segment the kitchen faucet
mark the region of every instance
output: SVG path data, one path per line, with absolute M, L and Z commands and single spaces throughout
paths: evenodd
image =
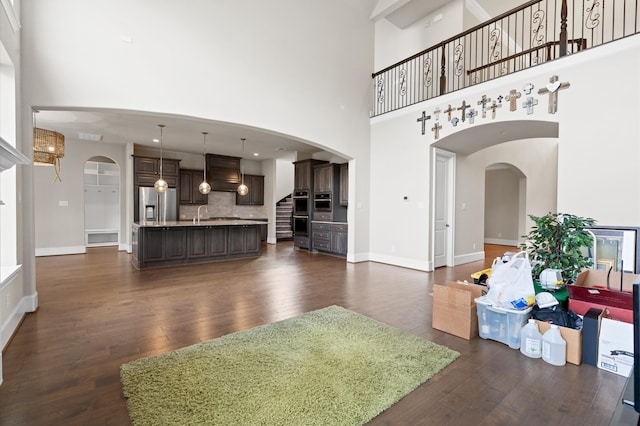
M 200 223 L 200 208 L 204 207 L 206 212 L 208 213 L 208 210 L 206 205 L 199 205 L 197 211 L 197 223 Z

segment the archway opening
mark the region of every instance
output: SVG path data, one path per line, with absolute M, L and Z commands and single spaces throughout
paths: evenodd
M 110 158 L 101 156 L 90 157 L 85 163 L 84 172 L 84 189 L 85 245 L 89 247 L 118 245 L 120 234 L 120 168 L 116 162 Z

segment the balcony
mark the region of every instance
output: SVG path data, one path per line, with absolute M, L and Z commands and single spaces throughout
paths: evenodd
M 371 116 L 377 116 L 506 75 L 510 74 L 636 34 L 639 27 L 638 0 L 537 0 L 528 2 L 520 6 L 373 74 L 373 85 Z

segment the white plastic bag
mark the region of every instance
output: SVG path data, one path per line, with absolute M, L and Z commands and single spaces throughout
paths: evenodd
M 528 255 L 524 250 L 516 254 L 507 262 L 500 265 L 496 268 L 492 268 L 492 273 L 487 281 L 488 287 L 487 300 L 495 306 L 505 308 L 522 310 L 532 305 L 535 301 L 535 293 L 532 276 L 532 270 Z

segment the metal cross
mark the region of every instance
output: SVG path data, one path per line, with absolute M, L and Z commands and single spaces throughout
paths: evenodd
M 474 119 L 478 114 L 478 112 L 474 109 L 472 107 L 466 115 L 469 119 L 469 123 L 472 124 L 474 124 Z
M 529 115 L 533 113 L 533 107 L 538 104 L 538 100 L 532 97 L 527 97 L 526 101 L 524 102 L 522 107 L 527 109 L 527 114 Z
M 516 111 L 517 107 L 517 99 L 521 97 L 521 92 L 519 92 L 515 89 L 511 89 L 509 93 L 505 98 L 506 100 L 510 102 L 510 111 Z
M 495 101 L 494 100 L 492 104 L 489 108 L 487 108 L 492 110 L 492 119 L 495 119 L 496 115 L 496 109 L 502 107 L 502 104 L 499 104 Z
M 538 94 L 549 94 L 548 113 L 553 114 L 557 112 L 558 98 L 558 92 L 563 89 L 570 87 L 570 82 L 560 82 L 557 75 L 555 75 L 550 78 L 550 83 L 544 88 L 538 90 Z
M 452 125 L 455 127 L 456 127 L 459 121 L 460 120 L 456 117 L 453 117 L 451 121 Z
M 456 109 L 462 111 L 462 113 L 461 119 L 464 123 L 465 119 L 465 115 L 466 109 L 470 107 L 470 105 L 467 105 L 465 100 L 463 100 L 461 106 Z
M 454 109 L 450 103 L 448 106 L 448 109 L 444 110 L 443 112 L 448 114 L 447 119 L 449 121 L 451 121 L 451 114 L 454 110 L 455 112 L 455 107 Z
M 439 119 L 439 114 L 442 112 L 440 108 L 439 107 L 435 107 L 437 108 L 433 110 L 433 112 L 434 120 L 438 121 Z
M 489 97 L 488 99 L 486 95 L 483 95 L 481 99 L 481 100 L 478 101 L 477 104 L 482 106 L 482 118 L 485 118 L 486 116 L 486 104 L 492 101 L 491 100 Z
M 416 120 L 418 121 L 416 122 L 422 122 L 422 135 L 426 134 L 425 133 L 425 127 L 426 121 L 430 119 L 431 117 L 430 115 L 426 115 L 426 111 L 422 111 L 422 116 Z
M 497 97 L 497 101 L 500 103 L 502 103 L 502 102 L 504 98 L 504 96 L 500 95 Z
M 431 130 L 434 131 L 434 137 L 435 139 L 439 139 L 439 130 L 443 128 L 442 127 L 439 123 L 440 122 L 436 122 Z
M 528 95 L 530 94 L 534 87 L 535 86 L 531 83 L 527 83 L 523 88 L 523 91 Z

